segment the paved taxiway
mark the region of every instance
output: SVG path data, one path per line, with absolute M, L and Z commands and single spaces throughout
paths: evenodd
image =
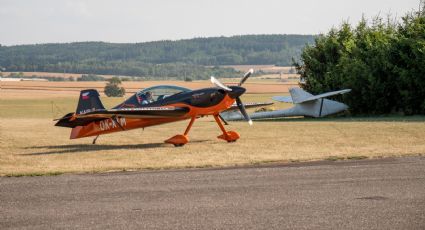
M 248 229 L 425 229 L 425 157 L 387 158 L 389 159 L 333 162 L 298 163 L 285 165 L 270 165 L 263 167 L 255 167 L 220 169 L 182 170 L 94 174 L 12 178 L 0 178 L 0 229 L 48 229 L 52 228 L 117 229 L 130 228 L 134 229 L 147 228 L 188 229 L 233 229 L 237 228 Z

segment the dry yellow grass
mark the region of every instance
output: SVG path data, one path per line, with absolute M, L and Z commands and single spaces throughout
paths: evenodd
M 47 91 L 39 90 L 36 94 L 25 91 L 15 90 L 17 98 L 10 94 L 11 90 L 1 90 L 0 106 L 0 175 L 21 175 L 50 174 L 60 172 L 93 172 L 117 170 L 227 166 L 277 161 L 281 162 L 325 159 L 330 157 L 343 158 L 358 156 L 374 157 L 391 156 L 399 156 L 425 153 L 425 117 L 403 118 L 405 117 L 358 119 L 294 119 L 278 121 L 265 121 L 257 122 L 251 127 L 245 122 L 232 122 L 226 129 L 238 131 L 241 135 L 241 139 L 234 143 L 227 143 L 215 137 L 221 133 L 211 118 L 198 119 L 190 133 L 191 142 L 182 148 L 177 148 L 162 142 L 168 138 L 185 130 L 188 121 L 162 125 L 149 128 L 123 132 L 101 136 L 95 146 L 91 144 L 92 138 L 69 140 L 70 129 L 53 126 L 51 100 L 55 105 L 55 117 L 62 115 L 56 111 L 69 112 L 74 110 L 77 102 L 78 92 L 61 97 L 56 94 L 47 93 L 42 97 L 38 96 Z M 244 94 L 243 102 L 268 101 L 274 94 Z M 117 104 L 122 98 L 101 98 L 107 107 Z M 290 104 L 280 103 L 274 106 L 282 109 Z
M 201 119 L 196 122 L 190 134 L 191 142 L 183 147 L 177 148 L 162 142 L 167 138 L 184 131 L 187 121 L 171 124 L 101 136 L 96 145 L 92 145 L 90 138 L 75 140 L 68 140 L 70 129 L 54 127 L 53 122 L 48 119 L 18 119 L 0 119 L 0 143 L 2 147 L 0 154 L 0 175 L 10 175 L 67 172 L 95 172 L 113 170 L 148 169 L 217 166 L 227 166 L 265 162 L 326 159 L 331 156 L 344 157 L 360 156 L 375 157 L 420 154 L 425 152 L 425 143 L 423 139 L 425 132 L 425 124 L 421 122 L 392 122 L 324 121 L 256 122 L 251 128 L 244 122 L 235 122 L 226 128 L 238 131 L 241 135 L 241 139 L 234 143 L 226 143 L 214 137 L 220 133 L 216 124 L 210 119 Z

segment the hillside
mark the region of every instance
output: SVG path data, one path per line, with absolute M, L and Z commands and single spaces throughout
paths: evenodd
M 123 44 L 99 42 L 82 42 L 58 44 L 45 44 L 10 46 L 0 46 L 0 66 L 9 71 L 25 71 L 111 74 L 135 76 L 170 77 L 177 77 L 185 76 L 197 79 L 213 74 L 218 75 L 235 75 L 237 71 L 220 68 L 212 68 L 204 66 L 235 65 L 244 65 L 248 64 L 257 65 L 271 64 L 287 66 L 292 64 L 292 58 L 298 59 L 304 45 L 313 43 L 315 37 L 311 35 L 247 35 L 243 36 L 202 38 L 173 41 L 161 41 L 141 43 L 127 43 Z

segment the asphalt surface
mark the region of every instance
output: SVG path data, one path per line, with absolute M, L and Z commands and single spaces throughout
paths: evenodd
M 408 157 L 377 160 L 369 160 L 334 162 L 299 163 L 284 165 L 269 165 L 264 167 L 138 172 L 12 178 L 0 178 L 0 229 L 140 229 L 144 228 L 153 229 L 425 229 L 425 157 Z

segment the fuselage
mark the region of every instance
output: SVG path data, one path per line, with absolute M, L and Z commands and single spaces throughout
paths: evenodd
M 139 102 L 137 93 L 122 103 L 113 108 L 138 108 L 161 107 L 183 107 L 188 109 L 187 113 L 173 117 L 143 118 L 119 117 L 115 120 L 111 119 L 107 119 L 91 122 L 90 124 L 83 126 L 78 126 L 72 129 L 70 138 L 72 139 L 93 136 L 139 128 L 143 128 L 151 126 L 173 122 L 210 115 L 216 115 L 232 106 L 235 102 L 236 97 L 240 96 L 245 92 L 244 88 L 236 86 L 231 86 L 232 91 L 228 92 L 218 88 L 206 88 L 197 90 L 180 92 L 175 94 L 160 98 L 147 104 L 142 104 Z

